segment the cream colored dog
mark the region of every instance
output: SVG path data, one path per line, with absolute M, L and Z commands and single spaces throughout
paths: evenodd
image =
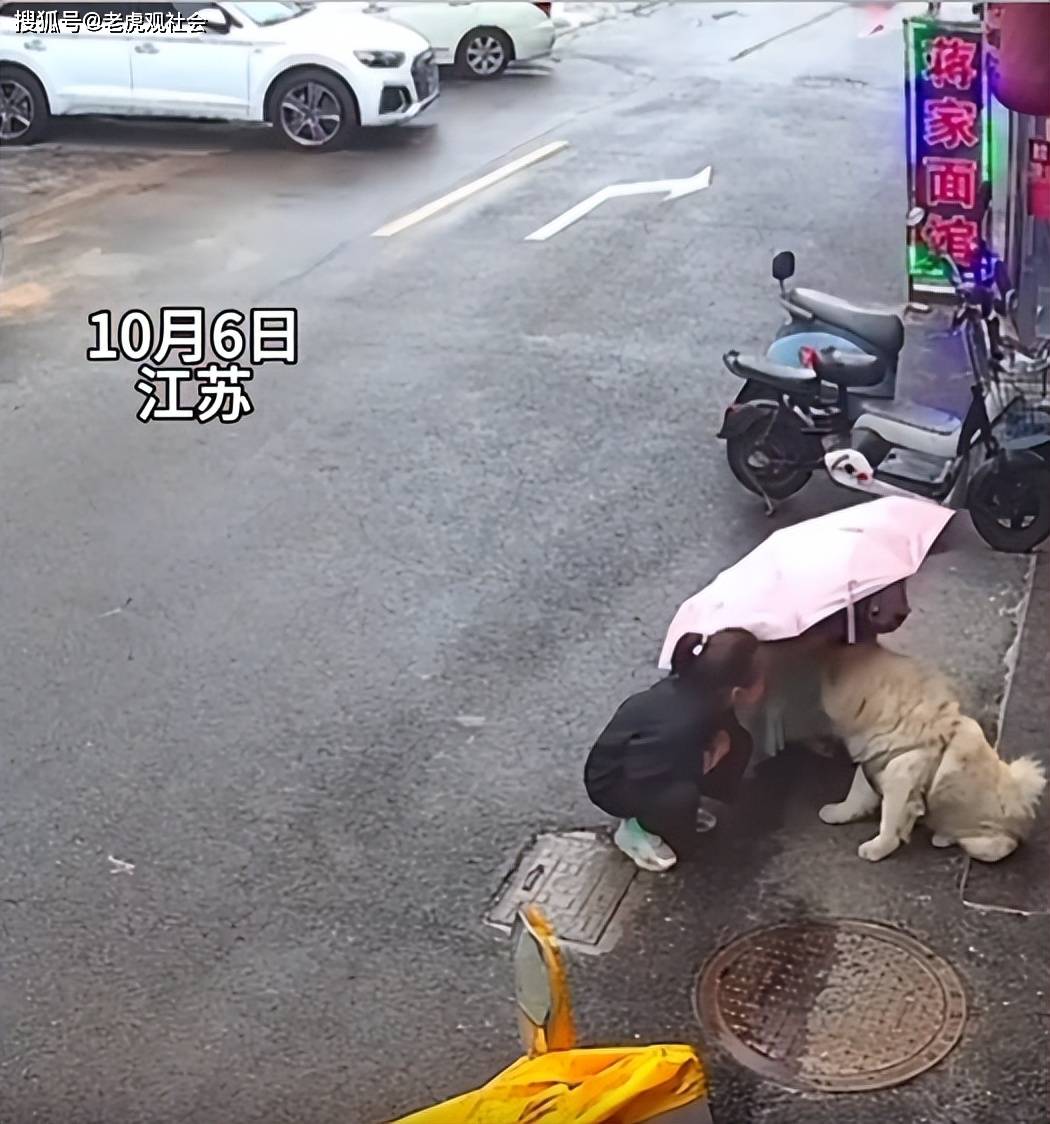
M 957 845 L 973 858 L 987 862 L 999 861 L 1014 851 L 1033 825 L 1038 803 L 1047 783 L 1043 766 L 1031 757 L 1005 762 L 987 741 L 978 723 L 962 714 L 957 695 L 944 677 L 930 672 L 914 660 L 872 643 L 835 648 L 827 653 L 822 685 L 823 707 L 858 768 L 846 800 L 822 807 L 819 817 L 827 824 L 843 824 L 866 818 L 882 808 L 879 834 L 859 847 L 859 856 L 872 862 L 883 859 L 909 840 L 916 821 L 922 817 L 937 847 Z

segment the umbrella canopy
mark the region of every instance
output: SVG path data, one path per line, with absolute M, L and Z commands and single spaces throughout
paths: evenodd
M 893 496 L 841 510 L 776 531 L 742 560 L 718 575 L 712 583 L 681 605 L 669 628 L 658 666 L 668 671 L 675 644 L 686 633 L 710 634 L 726 627 L 748 628 L 761 640 L 793 639 L 820 621 L 894 583 L 913 575 L 955 512 L 925 499 Z

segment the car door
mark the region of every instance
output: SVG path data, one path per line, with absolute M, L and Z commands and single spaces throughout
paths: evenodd
M 226 31 L 205 30 L 197 31 L 182 29 L 135 32 L 131 49 L 131 78 L 133 101 L 136 113 L 231 119 L 247 118 L 249 110 L 249 56 L 252 49 L 252 24 L 242 25 L 228 13 Z M 185 21 L 198 10 L 216 6 L 202 4 L 149 4 L 140 7 Z
M 130 47 L 127 37 L 102 28 L 104 21 L 116 19 L 116 10 L 129 4 L 65 3 L 5 4 L 2 8 L 2 16 L 17 19 L 17 12 L 31 13 L 35 22 L 29 23 L 22 17 L 21 32 L 11 38 L 24 55 L 25 65 L 39 75 L 54 102 L 53 111 L 62 113 L 128 112 L 132 103 Z
M 475 5 L 468 0 L 453 0 L 449 2 L 402 2 L 398 0 L 379 0 L 364 10 L 369 13 L 390 18 L 411 28 L 427 39 L 434 51 L 436 60 L 441 65 L 452 64 L 456 49 L 464 34 L 474 26 L 472 9 Z

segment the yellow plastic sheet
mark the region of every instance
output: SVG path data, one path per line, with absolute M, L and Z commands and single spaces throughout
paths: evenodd
M 693 1048 L 682 1045 L 659 1045 L 633 1048 L 594 1048 L 560 1051 L 517 1061 L 482 1088 L 404 1118 L 392 1124 L 593 1124 L 638 1124 L 698 1100 L 707 1093 L 704 1070 Z

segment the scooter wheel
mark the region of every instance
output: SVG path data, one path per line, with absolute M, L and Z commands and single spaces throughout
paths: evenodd
M 798 467 L 798 461 L 808 459 L 804 435 L 778 420 L 771 425 L 763 421 L 751 426 L 743 433 L 726 439 L 726 452 L 729 468 L 736 479 L 751 493 L 777 501 L 785 499 L 801 490 L 812 476 L 811 469 Z M 772 417 L 779 409 L 775 403 L 754 403 Z
M 974 475 L 967 492 L 967 504 L 974 526 L 983 539 L 995 550 L 1008 553 L 1024 553 L 1030 551 L 1050 537 L 1050 467 L 1038 464 L 1017 465 L 995 458 L 984 463 Z

